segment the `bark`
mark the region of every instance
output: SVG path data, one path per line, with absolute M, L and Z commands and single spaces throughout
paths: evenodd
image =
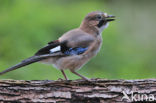
M 35 80 L 31 81 L 17 80 L 0 80 L 0 103 L 7 102 L 5 103 L 16 102 L 23 102 L 21 103 L 29 102 L 33 102 L 37 103 L 41 102 L 50 103 L 48 102 L 55 103 L 119 103 L 136 102 L 140 101 L 140 103 L 152 103 L 150 102 L 156 103 L 156 100 L 155 100 L 151 99 L 153 98 L 152 95 L 156 99 L 156 79 L 136 80 L 115 80 L 97 79 L 93 79 L 89 82 L 82 80 L 67 81 L 59 80 L 55 81 L 47 80 Z M 124 95 L 125 92 L 128 97 L 129 97 L 129 100 L 125 98 L 128 98 Z M 124 98 L 122 101 L 123 96 Z

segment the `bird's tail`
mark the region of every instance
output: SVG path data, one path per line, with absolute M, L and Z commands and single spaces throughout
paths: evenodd
M 12 67 L 9 68 L 1 72 L 0 71 L 0 75 L 2 75 L 13 70 L 15 70 L 21 67 L 34 63 L 42 60 L 50 57 L 61 56 L 61 54 L 60 53 L 56 53 L 54 54 L 49 54 L 45 55 L 33 56 L 27 59 L 26 59 Z

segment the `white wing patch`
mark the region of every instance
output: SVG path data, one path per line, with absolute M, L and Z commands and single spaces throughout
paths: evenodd
M 53 53 L 61 50 L 61 48 L 62 47 L 58 46 L 52 49 L 50 49 L 50 53 Z

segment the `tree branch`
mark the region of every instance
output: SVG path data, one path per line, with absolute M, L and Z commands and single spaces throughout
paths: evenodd
M 60 80 L 56 81 L 44 80 L 39 81 L 39 80 L 28 81 L 20 80 L 0 80 L 0 103 L 7 102 L 34 102 L 38 103 L 39 102 L 43 102 L 48 103 L 46 102 L 59 103 L 115 103 L 136 102 L 136 100 L 142 102 L 151 102 L 155 103 L 156 101 L 152 99 L 154 95 L 155 100 L 156 98 L 156 79 L 136 80 L 114 80 L 96 79 L 92 79 L 91 82 L 83 81 L 84 80 L 64 81 Z M 143 101 L 142 99 L 141 97 L 143 97 Z

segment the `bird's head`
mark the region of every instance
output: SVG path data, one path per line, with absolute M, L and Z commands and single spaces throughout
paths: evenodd
M 82 22 L 80 26 L 80 29 L 81 27 L 84 31 L 91 32 L 98 31 L 100 34 L 103 30 L 103 29 L 107 28 L 109 24 L 109 22 L 114 21 L 115 20 L 115 16 L 109 15 L 106 13 L 101 12 L 97 11 L 93 12 L 92 12 L 87 15 Z

